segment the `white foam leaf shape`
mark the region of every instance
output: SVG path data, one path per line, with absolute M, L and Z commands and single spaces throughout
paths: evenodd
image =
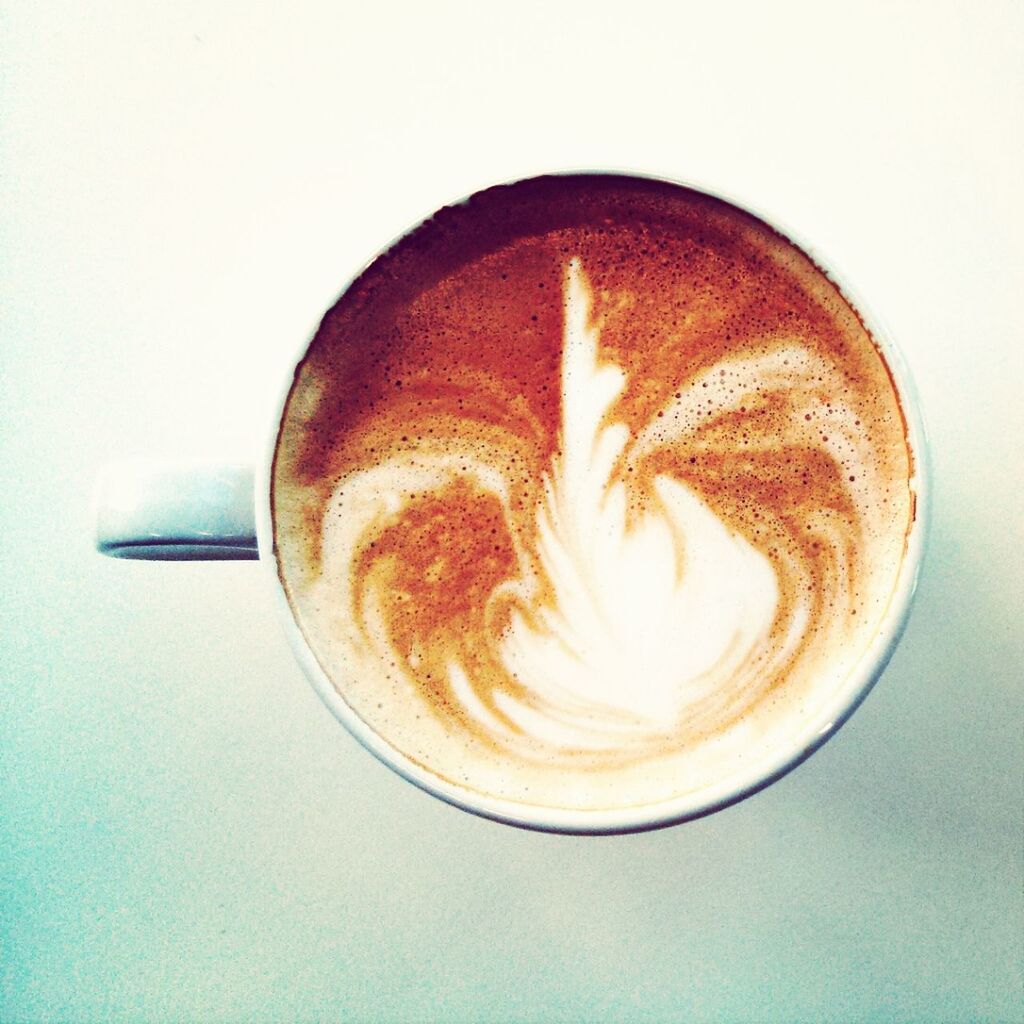
M 703 703 L 716 688 L 726 685 L 770 631 L 778 600 L 777 581 L 770 560 L 725 525 L 684 483 L 663 475 L 654 482 L 659 505 L 627 529 L 625 486 L 612 480 L 613 471 L 631 436 L 621 422 L 602 426 L 624 384 L 625 376 L 617 366 L 598 362 L 599 329 L 591 320 L 591 297 L 581 266 L 573 259 L 567 270 L 562 385 L 563 411 L 561 445 L 537 519 L 541 564 L 557 598 L 553 607 L 544 609 L 535 626 L 516 613 L 501 646 L 503 660 L 518 681 L 545 696 L 544 706 L 576 710 L 576 714 L 553 717 L 499 693 L 501 710 L 527 734 L 564 746 L 587 748 L 621 744 L 623 724 L 638 733 L 668 732 L 690 704 Z

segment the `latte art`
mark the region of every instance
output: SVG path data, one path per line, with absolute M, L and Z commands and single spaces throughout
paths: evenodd
M 404 306 L 375 322 L 374 281 L 365 288 L 371 317 L 352 317 L 370 336 L 370 359 L 355 346 L 314 348 L 294 390 L 274 471 L 281 574 L 310 645 L 346 700 L 369 724 L 408 756 L 455 785 L 531 803 L 588 808 L 660 800 L 714 783 L 784 741 L 848 675 L 888 604 L 911 512 L 907 450 L 900 413 L 884 365 L 864 331 L 818 272 L 794 260 L 791 247 L 728 217 L 697 205 L 697 225 L 717 230 L 724 253 L 694 234 L 692 206 L 667 231 L 629 223 L 614 229 L 553 228 L 474 255 L 454 273 L 404 296 Z M 748 293 L 781 287 L 790 286 L 790 303 L 754 305 Z M 649 273 L 661 230 L 660 273 Z M 624 271 L 607 257 L 624 252 Z

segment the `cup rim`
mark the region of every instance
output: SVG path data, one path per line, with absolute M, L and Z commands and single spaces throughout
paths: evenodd
M 739 777 L 655 803 L 591 810 L 550 807 L 494 797 L 447 782 L 410 759 L 370 727 L 345 700 L 318 661 L 296 620 L 279 572 L 274 536 L 271 497 L 273 464 L 283 415 L 296 372 L 327 312 L 320 313 L 298 345 L 273 404 L 268 437 L 257 460 L 255 474 L 255 517 L 259 555 L 271 577 L 276 600 L 292 650 L 318 695 L 334 716 L 363 747 L 402 777 L 427 793 L 467 812 L 517 827 L 540 832 L 582 835 L 622 834 L 664 828 L 708 815 L 752 796 L 796 768 L 837 732 L 862 703 L 884 671 L 906 627 L 926 547 L 931 508 L 929 448 L 917 390 L 905 360 L 886 325 L 835 264 L 785 223 L 752 203 L 699 181 L 628 169 L 563 168 L 492 181 L 432 209 L 378 249 L 346 278 L 334 301 L 338 301 L 372 263 L 443 208 L 463 203 L 486 189 L 551 176 L 611 176 L 653 181 L 689 190 L 723 201 L 763 222 L 807 256 L 857 313 L 885 362 L 897 393 L 913 463 L 909 484 L 914 497 L 914 519 L 907 536 L 901 566 L 884 616 L 874 638 L 840 688 L 793 742 Z

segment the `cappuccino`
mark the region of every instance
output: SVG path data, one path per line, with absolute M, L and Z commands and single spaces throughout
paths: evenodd
M 387 743 L 442 781 L 475 793 L 537 806 L 590 810 L 644 805 L 719 786 L 783 750 L 853 673 L 887 614 L 914 519 L 913 463 L 900 401 L 883 356 L 841 292 L 803 252 L 756 217 L 702 193 L 657 181 L 606 175 L 544 177 L 488 190 L 437 214 L 372 262 L 325 317 L 296 374 L 279 431 L 272 481 L 274 539 L 279 573 L 296 619 L 324 672 L 353 711 Z

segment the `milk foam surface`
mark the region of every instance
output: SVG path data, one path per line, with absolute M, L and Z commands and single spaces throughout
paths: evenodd
M 637 243 L 656 249 L 658 230 L 626 223 L 628 288 L 610 287 L 605 236 L 563 229 L 474 255 L 459 272 L 435 282 L 421 311 L 414 293 L 400 315 L 435 332 L 433 349 L 382 345 L 372 360 L 337 361 L 337 339 L 300 371 L 285 420 L 275 471 L 275 512 L 281 573 L 299 622 L 326 672 L 358 715 L 403 753 L 449 782 L 510 800 L 583 809 L 653 802 L 712 785 L 788 743 L 849 674 L 887 608 L 912 512 L 902 418 L 883 363 L 860 325 L 825 279 L 789 247 L 741 218 L 734 235 L 754 253 L 745 272 L 775 294 L 774 275 L 800 284 L 797 316 L 755 314 L 744 329 L 727 318 L 737 271 L 715 258 L 714 231 L 696 239 L 698 269 L 722 274 L 722 300 L 664 276 L 648 275 Z M 475 331 L 471 303 L 522 305 L 523 283 L 522 267 L 547 303 L 527 321 L 484 317 L 491 334 Z M 338 428 L 329 403 L 368 389 L 371 370 L 388 382 Z M 728 211 L 700 209 L 697 227 L 734 227 Z M 687 352 L 686 335 L 717 329 L 717 350 L 705 343 Z M 686 246 L 663 260 L 686 270 Z M 807 310 L 826 311 L 828 326 L 815 325 Z M 683 240 L 693 244 L 694 224 L 683 219 Z M 390 337 L 371 316 L 362 326 Z

